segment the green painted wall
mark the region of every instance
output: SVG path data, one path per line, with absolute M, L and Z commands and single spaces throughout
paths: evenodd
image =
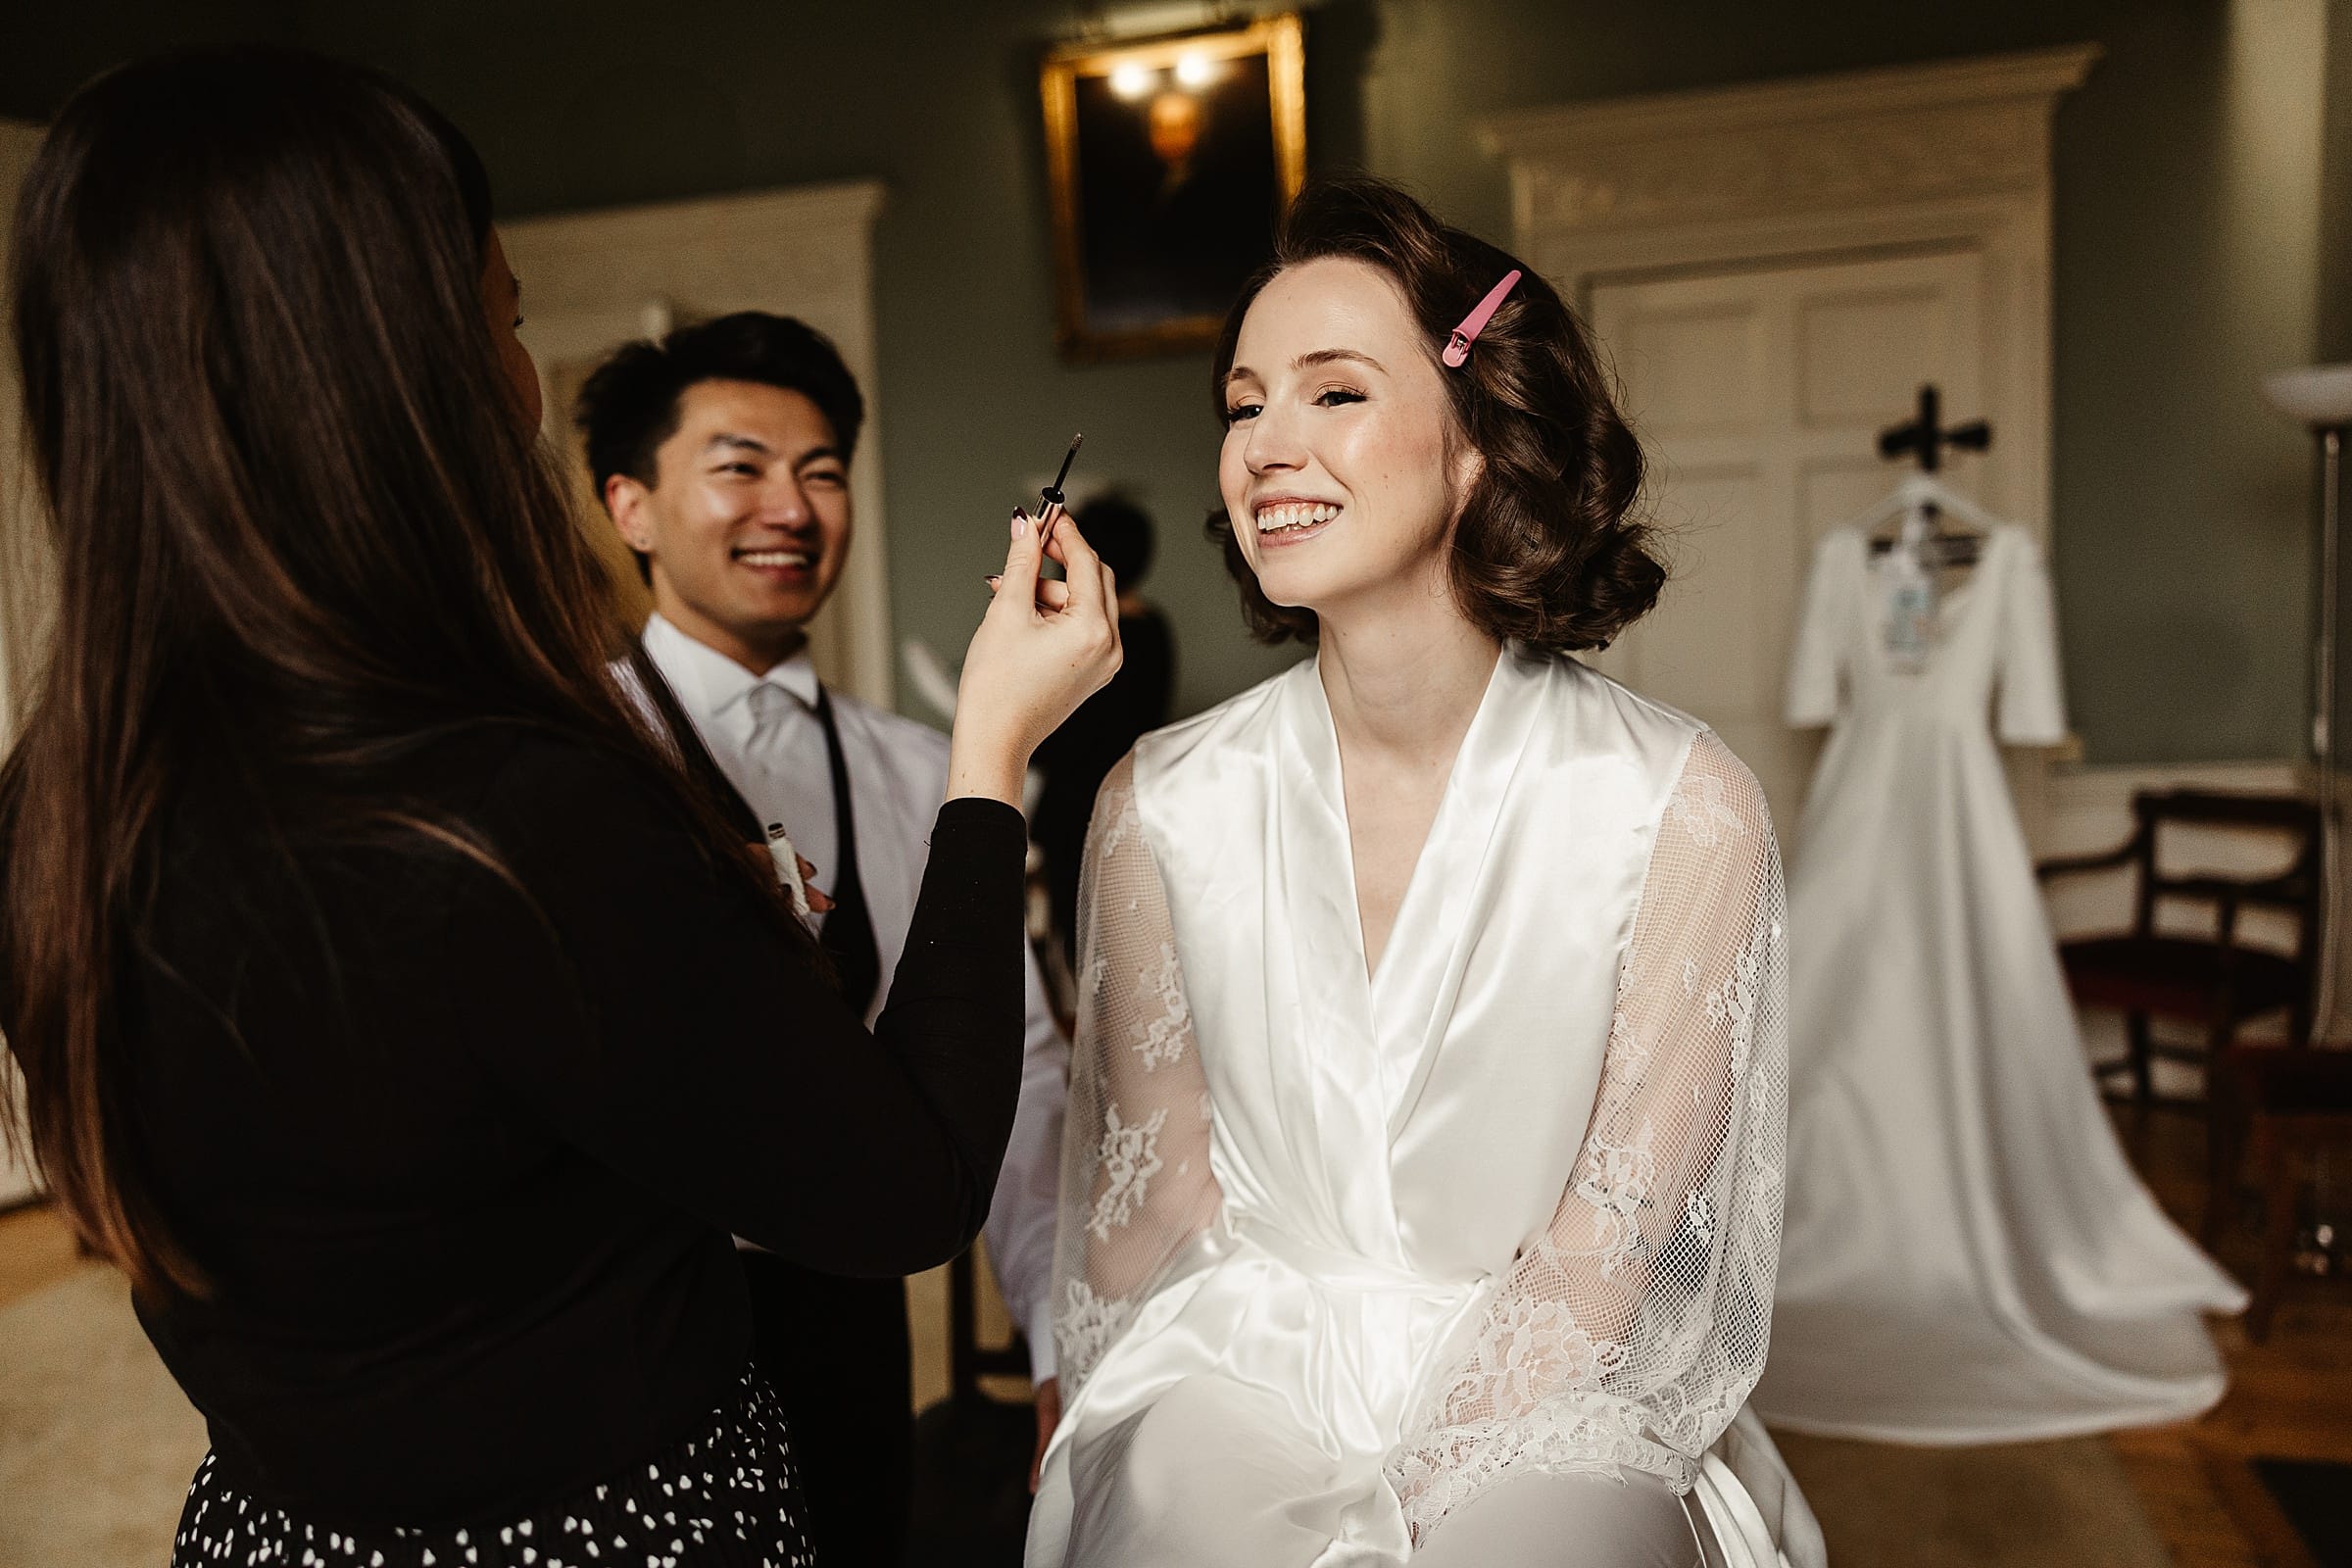
M 1475 121 L 1499 109 L 2090 40 L 2107 53 L 2059 117 L 2056 150 L 2056 564 L 2076 725 L 2098 763 L 2286 756 L 2300 749 L 2309 586 L 2304 438 L 2260 408 L 2254 378 L 2319 350 L 2323 244 L 2339 257 L 2348 215 L 2320 205 L 2324 107 L 2348 76 L 2340 0 L 1983 0 L 1964 7 L 1899 8 L 1873 1 L 1332 0 L 1309 11 L 1309 154 L 1318 166 L 1361 165 L 1408 180 L 1454 220 L 1508 242 L 1504 174 L 1475 145 Z M 1019 0 L 817 6 L 803 0 L 704 0 L 662 7 L 609 0 L 159 3 L 93 0 L 0 21 L 0 114 L 43 118 L 86 74 L 126 52 L 198 37 L 277 38 L 368 60 L 420 86 L 476 136 L 514 215 L 854 176 L 880 176 L 891 190 L 878 234 L 879 319 L 897 625 L 947 649 L 960 644 L 1003 509 L 1072 428 L 1086 430 L 1091 469 L 1119 477 L 1160 513 L 1164 550 L 1152 589 L 1180 622 L 1183 706 L 1201 707 L 1288 660 L 1241 639 L 1227 585 L 1196 527 L 1215 489 L 1204 357 L 1071 369 L 1054 358 L 1036 58 L 1089 19 L 1122 21 L 1128 8 Z M 1200 7 L 1143 7 L 1181 25 Z

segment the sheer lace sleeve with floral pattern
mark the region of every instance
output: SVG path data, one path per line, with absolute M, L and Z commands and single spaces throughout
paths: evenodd
M 1489 1487 L 1525 1473 L 1642 1471 L 1688 1492 L 1701 1455 L 1736 1416 L 1763 1369 L 1781 1229 L 1787 1093 L 1785 913 L 1779 859 L 1766 805 L 1752 776 L 1710 732 L 1694 741 L 1659 830 L 1619 976 L 1616 1007 L 1598 1091 L 1580 1153 L 1549 1225 L 1522 1249 L 1461 1359 L 1388 1466 L 1417 1541 Z
M 1221 1199 L 1209 1165 L 1209 1104 L 1161 876 L 1136 817 L 1132 758 L 1112 770 L 1097 799 L 1081 880 L 1079 1000 L 1064 1151 L 1054 1278 L 1056 1351 L 1065 1399 L 1074 1395 L 1177 1255 L 1215 1217 Z

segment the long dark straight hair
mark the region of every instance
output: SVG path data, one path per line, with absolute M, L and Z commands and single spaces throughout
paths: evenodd
M 481 298 L 489 195 L 477 158 L 448 122 L 403 89 L 360 69 L 304 54 L 242 51 L 173 55 L 118 70 L 81 91 L 52 127 L 23 192 L 12 270 L 29 445 L 47 505 L 57 594 L 53 639 L 18 747 L 0 771 L 0 1014 L 27 1095 L 30 1152 L 80 1237 L 147 1289 L 204 1290 L 204 1273 L 165 1225 L 126 1102 L 124 987 L 143 959 L 165 811 L 199 767 L 238 791 L 279 856 L 299 865 L 293 835 L 381 841 L 403 835 L 496 865 L 495 852 L 465 823 L 385 784 L 388 764 L 466 724 L 518 721 L 585 739 L 640 765 L 698 822 L 712 858 L 759 885 L 749 858 L 643 726 L 606 667 L 622 641 L 609 587 L 504 376 Z

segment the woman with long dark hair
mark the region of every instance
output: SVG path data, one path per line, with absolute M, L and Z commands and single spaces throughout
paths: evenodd
M 33 1154 L 78 1234 L 130 1274 L 142 1322 L 214 1438 L 181 1525 L 175 1562 L 806 1562 L 786 1434 L 747 1362 L 748 1315 L 729 1232 L 831 1270 L 904 1274 L 954 1255 L 979 1228 L 1013 1115 L 1022 1041 L 1020 773 L 1031 749 L 1117 665 L 1108 578 L 1075 530 L 1014 518 L 1003 591 L 974 637 L 929 872 L 889 1007 L 871 1037 L 828 986 L 760 852 L 734 839 L 605 672 L 616 639 L 591 555 L 534 434 L 537 395 L 478 161 L 445 121 L 380 77 L 309 56 L 243 53 L 173 57 L 114 72 L 61 114 L 26 183 L 14 261 L 17 335 L 34 461 L 49 506 L 58 596 L 54 641 L 22 740 L 0 774 L 0 1018 L 25 1085 Z M 1069 568 L 1067 589 L 1035 581 L 1047 549 Z

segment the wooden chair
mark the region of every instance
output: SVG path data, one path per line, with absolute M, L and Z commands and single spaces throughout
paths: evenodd
M 2258 1345 L 2266 1339 L 2291 1265 L 2301 1182 L 2323 1147 L 2352 1148 L 2352 1050 L 2238 1046 L 2217 1067 L 2211 1135 L 2215 1141 L 2214 1180 L 2206 1200 L 2205 1235 L 2210 1247 L 2235 1204 L 2239 1128 L 2246 1128 L 2263 1192 L 2263 1242 L 2246 1326 L 2248 1337 Z
M 2077 1005 L 2114 1008 L 2126 1018 L 2131 1085 L 2134 1102 L 2144 1106 L 2152 1099 L 2151 1060 L 2157 1054 L 2217 1062 L 2246 1020 L 2283 1010 L 2289 1043 L 2301 1045 L 2311 1034 L 2323 877 L 2320 812 L 2314 804 L 2298 797 L 2181 790 L 2138 792 L 2133 798 L 2134 832 L 2125 843 L 2104 854 L 2049 860 L 2036 867 L 2041 879 L 2131 867 L 2136 878 L 2132 924 L 2129 931 L 2062 941 L 2058 953 Z M 2207 872 L 2180 876 L 2165 871 L 2160 842 L 2172 828 L 2236 830 L 2285 838 L 2292 851 L 2286 869 L 2268 876 L 2238 877 Z M 2239 914 L 2249 908 L 2270 908 L 2294 915 L 2298 933 L 2287 954 L 2239 943 Z M 2210 906 L 2216 921 L 2212 937 L 2174 934 L 2157 928 L 2158 909 L 2167 902 Z M 2181 1053 L 2155 1047 L 2151 1026 L 2157 1018 L 2198 1025 L 2206 1037 L 2202 1052 Z

